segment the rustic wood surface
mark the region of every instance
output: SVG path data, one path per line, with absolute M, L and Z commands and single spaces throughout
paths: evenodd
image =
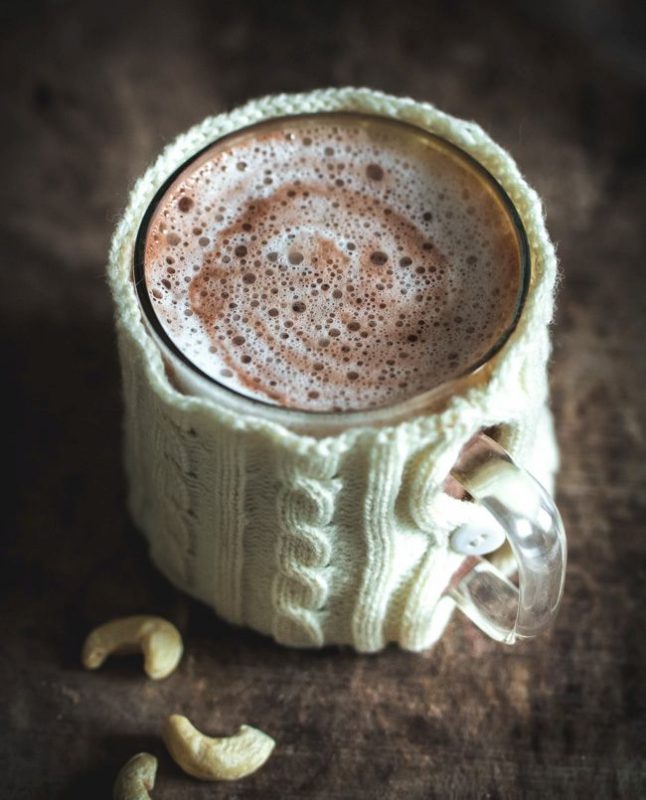
M 0 796 L 10 798 L 109 798 L 115 772 L 130 755 L 145 748 L 161 758 L 155 798 L 339 798 L 637 798 L 646 796 L 646 455 L 646 283 L 644 272 L 646 109 L 643 21 L 628 14 L 634 3 L 595 3 L 593 18 L 576 3 L 543 3 L 540 17 L 531 2 L 343 3 L 124 2 L 3 3 L 1 7 L 2 162 L 2 256 L 0 305 L 4 414 L 12 462 L 6 462 L 2 572 Z M 457 615 L 435 650 L 417 656 L 391 648 L 370 658 L 346 651 L 298 652 L 220 622 L 208 610 L 178 594 L 155 572 L 125 510 L 120 454 L 120 395 L 110 304 L 103 274 L 109 238 L 130 184 L 169 139 L 204 116 L 261 93 L 360 83 L 432 101 L 456 115 L 474 118 L 511 151 L 545 200 L 549 226 L 558 246 L 563 276 L 554 336 L 553 396 L 563 457 L 557 497 L 569 532 L 570 556 L 565 601 L 555 629 L 539 640 L 509 650 L 488 640 Z M 213 734 L 231 732 L 243 721 L 262 727 L 279 741 L 274 756 L 258 774 L 235 784 L 204 785 L 183 776 L 166 755 L 158 734 L 163 715 L 180 709 Z M 79 647 L 89 627 L 115 615 L 142 611 L 168 614 L 185 633 L 187 653 L 178 673 L 160 684 L 144 681 L 137 658 L 112 661 L 95 675 L 79 668 Z

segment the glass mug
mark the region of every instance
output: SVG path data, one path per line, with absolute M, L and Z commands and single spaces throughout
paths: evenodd
M 464 400 L 498 382 L 510 387 L 532 368 L 531 331 L 524 331 L 527 368 L 520 364 L 517 375 L 505 362 L 506 349 L 510 348 L 538 282 L 531 266 L 537 250 L 536 233 L 530 243 L 519 212 L 504 187 L 478 159 L 479 150 L 496 146 L 475 126 L 444 116 L 430 107 L 364 90 L 333 90 L 292 97 L 268 98 L 225 117 L 225 130 L 216 122 L 199 133 L 203 140 L 181 146 L 156 165 L 146 187 L 135 187 L 135 213 L 127 215 L 115 238 L 111 266 L 111 278 L 118 308 L 126 306 L 129 316 L 117 314 L 126 399 L 126 447 L 134 517 L 149 538 L 153 557 L 175 584 L 213 605 L 220 614 L 233 622 L 249 624 L 287 644 L 312 645 L 350 643 L 360 650 L 373 650 L 398 637 L 380 631 L 376 637 L 360 633 L 359 614 L 355 609 L 353 636 L 321 633 L 325 625 L 314 625 L 312 614 L 325 615 L 334 603 L 334 596 L 303 612 L 292 595 L 292 622 L 297 621 L 304 633 L 294 635 L 293 628 L 256 622 L 255 605 L 275 602 L 285 582 L 301 570 L 311 595 L 319 589 L 311 574 L 317 556 L 288 555 L 301 564 L 285 566 L 285 537 L 268 548 L 276 560 L 276 571 L 264 598 L 254 597 L 253 581 L 239 579 L 237 603 L 229 603 L 225 588 L 214 602 L 195 576 L 204 566 L 193 550 L 199 549 L 187 534 L 179 545 L 160 544 L 160 518 L 141 510 L 162 503 L 162 493 L 172 493 L 183 480 L 194 494 L 210 492 L 208 477 L 201 479 L 194 468 L 199 459 L 176 454 L 193 450 L 181 447 L 167 460 L 187 462 L 172 477 L 150 481 L 147 475 L 160 460 L 149 443 L 168 435 L 178 440 L 222 438 L 221 431 L 210 431 L 207 424 L 196 437 L 194 421 L 216 412 L 239 442 L 212 456 L 219 464 L 229 453 L 249 447 L 263 452 L 282 446 L 276 431 L 286 432 L 287 442 L 302 441 L 314 450 L 322 443 L 344 436 L 351 443 L 362 441 L 362 431 L 371 431 L 366 450 L 382 445 L 385 435 L 399 426 L 409 434 L 413 423 L 422 431 L 428 420 L 439 420 L 440 439 L 454 439 L 438 458 L 452 457 L 448 478 L 438 487 L 433 443 L 424 467 L 424 443 L 410 445 L 397 474 L 401 485 L 395 489 L 388 513 L 397 517 L 397 506 L 424 469 L 434 472 L 433 502 L 442 504 L 441 492 L 454 503 L 477 507 L 477 516 L 435 536 L 449 555 L 440 573 L 426 579 L 445 583 L 431 590 L 437 609 L 448 602 L 438 624 L 442 628 L 454 603 L 490 638 L 509 644 L 537 635 L 552 622 L 562 596 L 566 557 L 565 535 L 559 513 L 547 491 L 491 436 L 513 423 L 504 416 L 495 420 L 488 408 L 474 429 L 474 418 L 452 438 L 454 424 L 443 426 Z M 147 230 L 156 207 L 177 176 L 205 150 L 232 137 L 253 134 L 254 126 L 272 125 L 295 113 L 334 113 L 387 114 L 432 131 L 436 149 L 462 161 L 496 195 L 500 210 L 512 220 L 521 256 L 518 304 L 515 318 L 486 356 L 460 376 L 401 403 L 362 411 L 321 412 L 298 410 L 260 401 L 223 386 L 193 364 L 166 333 L 151 303 L 144 270 Z M 326 472 L 297 475 L 300 455 L 289 456 L 291 466 L 285 472 L 296 487 L 284 492 L 277 483 L 277 494 L 297 496 L 296 504 L 319 498 L 313 476 L 325 487 L 337 482 L 335 497 L 358 477 L 336 466 Z M 323 518 L 318 532 L 316 512 L 308 524 L 296 521 L 289 532 L 294 540 L 309 528 L 311 550 L 328 538 L 328 548 L 319 570 L 334 565 L 335 536 L 352 537 Z M 220 537 L 207 551 L 216 562 L 220 539 L 234 539 L 208 518 L 205 526 L 194 522 L 194 542 Z M 231 502 L 243 518 L 264 513 L 251 498 L 240 500 L 238 488 L 233 490 Z M 528 196 L 533 228 L 542 225 L 540 209 L 532 208 L 533 197 L 518 175 L 510 180 L 524 201 Z M 140 399 L 145 392 L 155 395 L 154 382 L 165 382 L 161 402 L 174 410 L 170 416 L 152 402 L 142 409 Z M 544 406 L 545 364 L 539 364 L 537 408 Z M 246 487 L 245 470 L 256 475 L 263 462 L 255 457 L 237 472 Z M 160 416 L 154 432 L 141 433 L 141 420 L 145 415 Z M 173 569 L 172 558 L 188 562 L 192 554 L 195 564 L 182 575 Z M 418 587 L 413 591 L 425 592 L 423 569 L 413 564 Z M 343 444 L 336 460 L 351 459 L 352 445 Z M 145 342 L 147 353 L 132 354 L 133 341 Z M 418 640 L 399 637 L 402 645 L 419 650 Z M 544 319 L 534 334 L 544 342 L 547 336 Z M 146 371 L 152 358 L 158 360 L 155 380 Z M 245 561 L 248 540 L 238 546 L 240 561 Z M 260 444 L 242 445 L 256 434 L 265 437 Z M 168 541 L 178 539 L 166 521 Z M 218 498 L 222 504 L 230 502 L 225 489 Z M 538 361 L 546 360 L 545 346 L 539 348 Z M 518 586 L 508 575 L 517 570 Z M 374 624 L 387 628 L 384 616 Z M 367 542 L 379 538 L 368 530 Z M 533 410 L 533 418 L 550 412 Z M 363 557 L 372 559 L 368 543 Z M 412 516 L 418 522 L 423 509 Z M 134 286 L 138 308 L 133 307 Z M 274 510 L 267 510 L 269 525 Z M 497 148 L 493 160 L 504 152 Z

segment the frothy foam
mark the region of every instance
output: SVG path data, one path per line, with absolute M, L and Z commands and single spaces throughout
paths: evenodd
M 417 395 L 463 373 L 487 353 L 513 321 L 519 297 L 520 255 L 516 231 L 495 190 L 463 158 L 417 128 L 382 118 L 339 114 L 275 120 L 215 144 L 176 179 L 154 212 L 148 229 L 145 258 L 146 285 L 160 322 L 177 347 L 199 368 L 223 385 L 260 400 L 313 411 L 363 409 L 386 405 Z

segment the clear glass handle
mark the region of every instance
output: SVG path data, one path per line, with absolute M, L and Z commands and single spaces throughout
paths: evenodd
M 484 434 L 480 434 L 468 445 L 451 474 L 479 504 L 486 508 L 502 527 L 516 559 L 518 570 L 518 588 L 488 560 L 475 556 L 467 558 L 453 580 L 448 592 L 462 611 L 482 630 L 495 640 L 510 644 L 535 636 L 549 626 L 557 612 L 563 592 L 566 561 L 566 538 L 560 515 L 549 494 L 530 474 L 514 463 L 510 455 L 492 439 Z

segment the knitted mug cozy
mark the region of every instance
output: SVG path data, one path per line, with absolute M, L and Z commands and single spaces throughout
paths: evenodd
M 499 442 L 549 490 L 559 460 L 548 405 L 547 363 L 550 350 L 548 327 L 552 314 L 557 262 L 536 193 L 526 184 L 512 158 L 475 124 L 452 117 L 427 104 L 366 89 L 343 88 L 265 97 L 203 121 L 171 143 L 135 185 L 112 242 L 108 272 L 114 303 L 125 400 L 125 460 L 129 481 L 129 504 L 134 520 L 147 537 L 154 562 L 175 585 L 211 606 L 226 621 L 251 627 L 289 646 L 353 645 L 358 651 L 376 651 L 392 641 L 409 650 L 426 649 L 439 638 L 455 606 L 451 598 L 442 594 L 464 558 L 449 547 L 449 534 L 462 524 L 484 522 L 481 506 L 455 499 L 443 492 L 443 483 L 464 445 L 481 429 L 499 425 Z M 479 161 L 503 186 L 521 217 L 530 247 L 533 278 L 518 325 L 504 347 L 493 357 L 486 380 L 456 391 L 441 412 L 420 414 L 386 427 L 351 427 L 324 437 L 303 434 L 247 410 L 220 406 L 210 398 L 181 393 L 169 381 L 160 350 L 144 323 L 132 279 L 135 240 L 142 218 L 159 187 L 187 159 L 222 135 L 274 116 L 340 110 L 386 115 L 423 127 L 455 144 Z M 508 571 L 514 567 L 507 547 L 491 558 Z

